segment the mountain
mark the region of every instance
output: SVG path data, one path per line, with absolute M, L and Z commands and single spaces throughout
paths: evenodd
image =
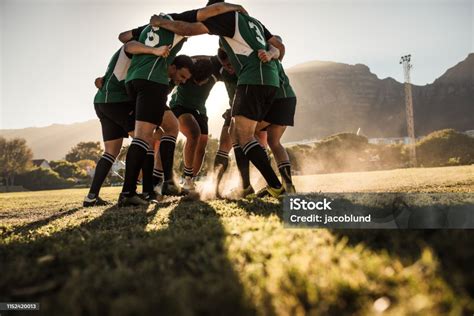
M 98 141 L 102 140 L 100 124 L 98 120 L 88 120 L 90 121 L 65 125 L 61 124 L 55 124 L 45 127 L 20 129 L 0 130 L 0 135 L 8 139 L 17 137 L 26 139 L 28 145 L 32 150 L 34 154 L 34 158 L 38 158 L 52 160 L 62 159 L 71 148 L 82 141 Z
M 363 134 L 369 137 L 394 137 L 406 135 L 405 105 L 404 84 L 398 82 L 392 78 L 380 79 L 366 66 L 361 64 L 351 65 L 332 62 L 315 61 L 299 65 L 286 70 L 298 97 L 298 103 L 295 121 L 295 128 L 290 128 L 285 135 L 284 141 L 296 141 L 305 139 L 320 138 L 343 131 L 356 132 L 360 127 Z M 432 131 L 449 127 L 461 130 L 474 129 L 474 91 L 474 54 L 470 54 L 466 59 L 448 70 L 431 84 L 423 86 L 413 86 L 413 102 L 415 118 L 415 130 L 417 135 L 425 135 Z M 297 128 L 304 125 L 304 129 Z
M 346 131 L 354 132 L 361 128 L 361 133 L 369 137 L 397 137 L 406 135 L 404 92 L 404 85 L 391 78 L 380 79 L 366 66 L 361 64 L 351 65 L 333 62 L 314 61 L 289 68 L 287 73 L 298 96 L 298 102 L 295 120 L 295 127 L 288 129 L 284 136 L 284 141 L 289 142 L 325 137 L 332 134 Z M 426 135 L 432 131 L 447 128 L 453 128 L 461 131 L 474 129 L 474 54 L 470 54 L 466 59 L 448 70 L 431 84 L 423 86 L 413 86 L 413 98 L 415 118 L 415 129 L 418 136 Z M 69 149 L 81 141 L 98 141 L 102 139 L 99 121 L 95 119 L 89 121 L 67 125 L 55 124 L 47 127 L 12 130 L 0 130 L 0 136 L 8 138 L 18 137 L 25 138 L 34 153 L 34 157 L 51 160 L 63 158 Z M 214 124 L 215 120 L 219 120 L 219 129 L 222 122 L 220 116 L 210 118 L 210 125 Z

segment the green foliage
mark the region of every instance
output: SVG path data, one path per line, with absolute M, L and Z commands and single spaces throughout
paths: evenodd
M 25 188 L 29 190 L 37 190 L 60 189 L 69 188 L 73 186 L 76 182 L 72 179 L 65 179 L 61 178 L 59 174 L 53 170 L 40 168 L 36 168 L 21 174 L 17 176 L 17 183 Z
M 61 178 L 65 179 L 72 178 L 83 178 L 87 176 L 87 173 L 80 167 L 78 163 L 73 163 L 63 160 L 59 160 L 57 161 L 52 161 L 51 160 L 50 165 L 53 171 L 57 172 Z
M 446 129 L 431 133 L 418 142 L 416 146 L 418 164 L 426 167 L 430 167 L 452 165 L 464 165 L 474 163 L 474 138 L 451 129 Z
M 17 138 L 8 140 L 0 136 L 0 176 L 4 177 L 7 186 L 14 183 L 13 182 L 14 175 L 25 171 L 29 166 L 33 155 L 31 150 L 26 144 L 26 140 Z
M 77 162 L 81 160 L 92 160 L 97 163 L 103 153 L 103 151 L 101 148 L 100 142 L 81 142 L 74 147 L 65 155 L 65 160 L 69 162 Z

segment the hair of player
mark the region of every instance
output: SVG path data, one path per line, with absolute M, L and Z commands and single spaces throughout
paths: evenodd
M 219 47 L 218 50 L 218 54 L 217 52 L 218 58 L 222 61 L 226 60 L 228 59 L 228 55 L 227 54 L 223 48 Z
M 279 42 L 283 43 L 283 42 L 282 38 L 278 35 L 273 35 Z
M 176 68 L 178 70 L 182 68 L 186 68 L 190 70 L 190 71 L 193 69 L 194 65 L 193 61 L 189 56 L 185 55 L 180 55 L 175 57 L 172 63 Z
M 208 59 L 199 59 L 194 62 L 194 65 L 192 69 L 192 75 L 194 80 L 198 82 L 202 81 L 208 78 L 212 75 L 212 64 L 210 60 Z
M 224 2 L 224 0 L 209 0 L 207 4 L 205 5 L 208 6 L 212 5 L 216 3 Z

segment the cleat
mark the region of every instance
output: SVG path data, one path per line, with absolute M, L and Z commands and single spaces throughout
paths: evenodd
M 141 197 L 141 198 L 150 203 L 155 203 L 155 204 L 159 202 L 159 201 L 163 199 L 162 195 L 159 195 L 154 191 L 149 193 L 143 193 Z
M 285 193 L 285 189 L 283 186 L 280 188 L 273 188 L 269 186 L 266 187 L 260 190 L 255 194 L 252 194 L 245 197 L 248 198 L 262 198 L 267 196 L 271 196 L 272 197 L 277 198 L 281 196 Z
M 148 206 L 149 203 L 145 200 L 140 197 L 139 195 L 135 194 L 131 196 L 127 196 L 120 194 L 118 202 L 118 207 L 138 206 Z
M 110 205 L 111 203 L 104 200 L 99 197 L 93 198 L 92 199 L 86 196 L 83 202 L 83 207 L 87 207 L 102 206 Z
M 162 197 L 163 193 L 163 184 L 165 183 L 161 182 L 160 183 L 154 186 L 154 191 L 157 195 L 161 195 Z

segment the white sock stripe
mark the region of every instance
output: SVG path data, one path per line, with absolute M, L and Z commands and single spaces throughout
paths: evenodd
M 252 140 L 250 141 L 242 147 L 245 152 L 246 148 L 252 145 L 257 144 L 261 146 L 260 143 L 259 144 L 256 140 Z
M 278 162 L 278 166 L 285 165 L 290 165 L 290 161 L 283 161 L 279 163 Z
M 149 147 L 149 146 L 147 142 L 143 140 L 138 138 L 134 138 L 132 141 L 132 143 L 140 143 L 147 147 L 148 149 Z
M 230 156 L 226 153 L 218 153 L 220 152 L 216 153 L 216 156 L 219 156 L 224 158 L 228 158 Z
M 109 156 L 104 155 L 103 154 L 102 159 L 106 160 L 112 164 L 115 162 L 115 159 L 113 159 Z
M 148 146 L 143 145 L 142 143 L 134 142 L 132 141 L 131 145 L 129 146 L 131 146 L 135 145 L 140 147 L 144 149 L 146 151 L 148 150 Z
M 154 156 L 154 151 L 149 149 L 147 152 L 147 155 L 151 155 Z
M 162 136 L 161 138 L 161 142 L 162 141 L 166 139 L 176 141 L 176 138 L 172 136 Z
M 233 148 L 240 148 L 240 145 L 238 144 L 233 144 L 233 146 L 232 144 Z
M 243 150 L 246 155 L 247 155 L 248 152 L 253 148 L 257 146 L 261 146 L 260 145 L 257 141 L 254 141 L 250 142 L 244 146 Z
M 108 156 L 110 158 L 115 159 L 116 157 L 109 153 L 106 152 L 102 155 L 104 156 Z
M 284 168 L 287 167 L 291 167 L 291 165 L 289 164 L 286 164 L 282 165 L 278 165 L 278 169 Z

